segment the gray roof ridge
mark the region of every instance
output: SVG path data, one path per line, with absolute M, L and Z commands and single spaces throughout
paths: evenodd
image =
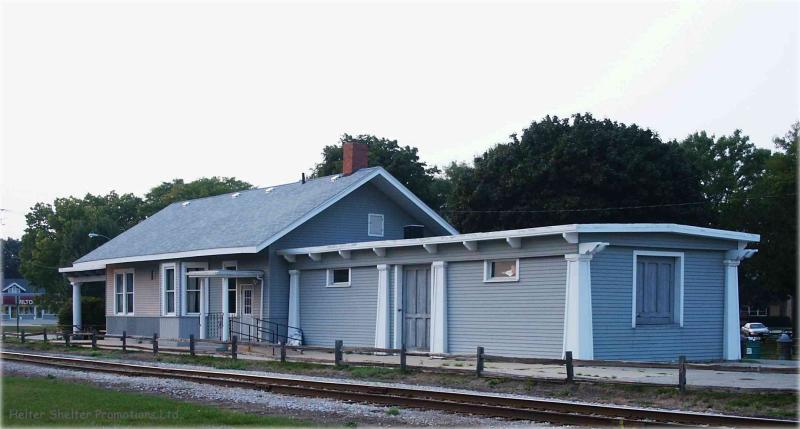
M 269 185 L 261 187 L 255 187 L 238 191 L 234 191 L 221 194 L 212 195 L 185 200 L 177 201 L 170 203 L 167 207 L 177 204 L 221 197 L 228 196 L 238 193 L 261 191 L 271 188 L 275 188 L 282 187 L 299 183 L 299 181 L 294 181 L 290 182 L 286 182 L 275 185 Z M 305 183 L 326 179 L 331 180 L 329 179 L 335 176 L 341 176 L 343 173 L 339 173 L 330 175 L 313 178 L 307 178 Z M 379 169 L 383 168 L 379 166 L 368 167 L 362 168 L 351 174 L 351 175 L 365 171 Z

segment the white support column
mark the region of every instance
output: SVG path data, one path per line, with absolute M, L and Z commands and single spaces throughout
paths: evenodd
M 567 262 L 567 277 L 564 324 L 564 352 L 571 351 L 575 359 L 594 360 L 593 349 L 593 339 L 591 277 L 591 269 L 590 262 L 594 254 L 605 248 L 609 243 L 580 243 L 578 247 L 578 253 L 564 255 Z
M 394 337 L 393 348 L 400 348 L 403 344 L 403 290 L 402 265 L 394 265 L 394 309 L 393 313 L 394 327 Z
M 741 360 L 739 304 L 738 266 L 742 260 L 750 257 L 757 251 L 753 249 L 740 249 L 726 252 L 726 257 L 723 263 L 725 267 L 725 290 L 723 351 L 723 359 L 728 360 Z
M 36 320 L 37 318 L 37 307 L 35 304 L 33 307 L 33 319 Z
M 288 324 L 289 326 L 287 334 L 287 344 L 292 345 L 301 345 L 302 340 L 299 328 L 301 328 L 300 309 L 300 293 L 299 289 L 300 285 L 300 271 L 296 270 L 289 270 L 290 281 L 289 282 L 289 297 L 288 320 Z
M 222 334 L 222 341 L 228 341 L 229 339 L 230 322 L 229 317 L 230 317 L 229 310 L 229 298 L 228 289 L 227 278 L 221 278 L 222 308 L 223 319 Z
M 208 291 L 206 278 L 201 280 L 197 280 L 201 282 L 200 289 L 200 298 L 199 329 L 200 330 L 199 335 L 199 339 L 206 339 L 208 330 L 207 325 L 207 318 L 206 305 L 208 298 Z
M 447 280 L 446 271 L 447 263 L 443 261 L 436 261 L 432 263 L 431 282 L 431 316 L 430 339 L 430 353 L 447 353 L 447 295 L 446 284 Z
M 81 283 L 74 281 L 71 284 L 73 289 L 72 292 L 73 326 L 73 332 L 79 332 L 82 326 L 81 311 L 81 290 L 80 292 Z
M 390 328 L 389 292 L 390 272 L 388 264 L 377 265 L 378 276 L 377 293 L 377 306 L 375 328 L 375 348 L 389 348 L 389 344 L 390 340 L 389 335 Z

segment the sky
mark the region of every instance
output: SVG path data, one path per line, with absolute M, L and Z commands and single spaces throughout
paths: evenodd
M 701 129 L 719 135 L 741 129 L 760 147 L 772 148 L 772 137 L 784 134 L 800 116 L 800 2 L 584 2 L 442 3 L 228 2 L 50 2 L 6 1 L 2 7 L 2 173 L 0 177 L 1 236 L 21 237 L 25 227 L 24 215 L 35 202 L 50 202 L 61 196 L 131 192 L 140 195 L 163 181 L 211 176 L 234 176 L 259 186 L 292 182 L 318 162 L 323 145 L 336 144 L 343 133 L 372 134 L 417 147 L 423 161 L 437 165 L 469 160 L 545 115 L 568 116 L 578 111 L 650 128 L 665 140 L 678 139 Z

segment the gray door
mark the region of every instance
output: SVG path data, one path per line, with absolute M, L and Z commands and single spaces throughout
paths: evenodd
M 430 266 L 412 266 L 404 267 L 403 285 L 404 333 L 404 341 L 406 348 L 413 350 L 429 350 L 430 316 Z

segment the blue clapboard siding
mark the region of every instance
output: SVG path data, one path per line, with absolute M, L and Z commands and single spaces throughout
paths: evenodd
M 346 346 L 374 346 L 377 303 L 377 289 L 378 273 L 375 267 L 367 268 L 352 268 L 350 287 L 326 287 L 326 270 L 318 270 L 302 271 L 300 279 L 300 312 L 301 326 L 304 336 L 304 343 L 310 345 L 333 346 L 335 340 L 342 340 Z
M 483 261 L 457 262 L 448 264 L 448 333 L 449 353 L 474 353 L 477 346 L 484 346 L 487 354 L 514 356 L 561 357 L 563 345 L 563 325 L 566 277 L 566 260 L 562 257 L 525 258 L 520 260 L 520 281 L 510 283 L 483 283 Z
M 284 258 L 274 254 L 275 250 L 290 248 L 354 242 L 396 239 L 403 238 L 403 225 L 419 223 L 372 184 L 366 184 L 325 210 L 270 246 L 270 295 L 265 297 L 265 309 L 269 309 L 269 319 L 285 324 L 288 317 L 288 303 L 289 265 Z M 371 237 L 367 235 L 368 213 L 384 214 L 384 237 Z
M 592 295 L 594 338 L 594 355 L 596 359 L 661 360 L 676 360 L 679 355 L 685 355 L 692 360 L 703 360 L 720 359 L 722 355 L 724 284 L 723 252 L 711 250 L 657 249 L 668 251 L 683 251 L 685 260 L 684 277 L 684 328 L 675 325 L 631 327 L 632 301 L 633 247 L 611 246 L 595 256 L 591 262 L 592 278 Z

